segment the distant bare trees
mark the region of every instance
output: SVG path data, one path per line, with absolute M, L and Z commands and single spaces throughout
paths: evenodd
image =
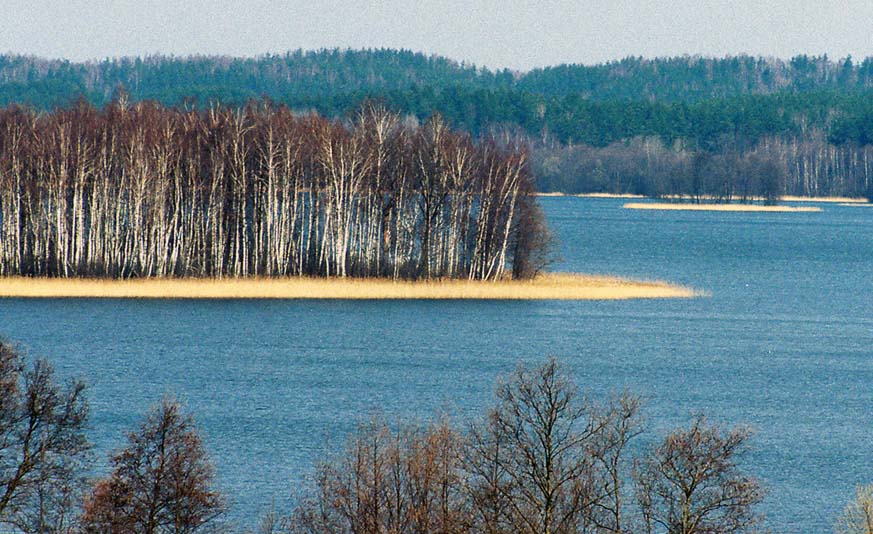
M 469 136 L 452 131 L 437 115 L 418 128 L 410 126 L 378 104 L 367 104 L 345 125 L 316 116 L 296 116 L 286 108 L 254 103 L 243 109 L 216 107 L 201 113 L 165 108 L 153 103 L 129 104 L 121 97 L 101 111 L 83 103 L 45 115 L 14 107 L 0 110 L 0 275 L 81 276 L 285 276 L 292 275 L 496 279 L 509 272 L 518 277 L 533 274 L 545 232 L 542 216 L 536 208 L 527 149 L 489 139 L 475 144 Z
M 654 196 L 682 195 L 697 201 L 704 198 L 720 201 L 749 201 L 760 198 L 771 203 L 783 195 L 816 196 L 864 196 L 873 191 L 873 145 L 830 144 L 824 131 L 811 130 L 800 136 L 765 136 L 752 143 L 740 143 L 733 139 L 726 139 L 710 150 L 699 149 L 679 140 L 671 145 L 656 137 L 639 137 L 613 143 L 604 147 L 581 145 L 562 146 L 555 144 L 537 147 L 533 153 L 539 183 L 546 191 L 630 193 Z
M 88 411 L 83 382 L 73 381 L 63 387 L 56 382 L 54 371 L 46 360 L 38 360 L 28 367 L 19 351 L 0 338 L 0 526 L 27 533 L 64 533 L 74 528 L 78 509 L 78 497 L 84 486 L 83 468 L 90 446 L 84 434 Z
M 302 501 L 286 526 L 292 533 L 360 533 L 453 532 L 557 534 L 662 532 L 670 534 L 706 534 L 751 532 L 762 517 L 754 510 L 764 495 L 756 480 L 743 474 L 737 464 L 748 434 L 740 428 L 725 433 L 698 417 L 690 429 L 673 431 L 660 446 L 631 455 L 629 444 L 644 431 L 639 399 L 625 392 L 601 406 L 581 397 L 555 360 L 537 368 L 520 368 L 497 387 L 497 402 L 486 419 L 462 434 L 443 421 L 421 430 L 405 428 L 394 430 L 382 421 L 361 426 L 343 453 L 319 467 L 312 492 Z M 273 531 L 281 530 L 273 519 Z

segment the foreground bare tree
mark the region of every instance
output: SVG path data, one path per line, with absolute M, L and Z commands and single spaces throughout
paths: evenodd
M 725 432 L 698 416 L 689 428 L 675 431 L 667 436 L 662 443 L 641 462 L 637 474 L 638 490 L 648 532 L 665 532 L 669 534 L 727 534 L 749 532 L 761 522 L 762 518 L 753 508 L 763 500 L 764 492 L 756 480 L 744 474 L 736 463 L 745 450 L 749 434 L 745 428 L 736 428 Z
M 626 516 L 628 493 L 626 485 L 630 469 L 630 462 L 627 452 L 628 445 L 645 430 L 641 412 L 642 400 L 626 391 L 611 400 L 602 413 L 602 430 L 597 436 L 598 442 L 591 450 L 595 464 L 603 481 L 605 492 L 604 498 L 594 503 L 592 518 L 598 532 L 618 534 L 634 531 L 631 523 Z
M 223 497 L 214 489 L 214 469 L 208 458 L 190 417 L 183 415 L 178 402 L 165 398 L 162 403 L 154 408 L 138 430 L 129 434 L 127 447 L 112 457 L 113 471 L 107 478 L 97 481 L 85 504 L 83 522 L 86 532 L 103 533 L 139 533 L 146 534 L 169 533 L 179 534 L 197 531 L 208 525 L 224 511 Z
M 56 383 L 52 367 L 44 360 L 38 360 L 28 369 L 21 353 L 0 338 L 0 525 L 6 525 L 23 532 L 55 533 L 68 532 L 75 524 L 79 495 L 84 483 L 83 475 L 90 445 L 84 435 L 88 412 L 83 383 L 74 381 L 63 387 Z
M 593 507 L 607 495 L 607 491 L 595 465 L 595 456 L 604 453 L 601 448 L 606 442 L 598 438 L 608 424 L 596 408 L 578 397 L 576 389 L 553 358 L 543 366 L 532 369 L 521 367 L 497 388 L 497 405 L 490 415 L 488 425 L 478 432 L 474 442 L 487 445 L 477 450 L 479 471 L 496 471 L 504 475 L 497 477 L 480 476 L 473 479 L 481 491 L 500 498 L 502 512 L 509 515 L 502 520 L 515 531 L 545 534 L 580 531 L 591 522 Z
M 627 444 L 642 432 L 638 398 L 626 393 L 602 407 L 579 397 L 576 388 L 556 360 L 552 359 L 545 364 L 532 369 L 521 367 L 497 387 L 497 403 L 486 424 L 471 433 L 467 458 L 468 482 L 472 489 L 472 507 L 476 520 L 484 532 L 566 533 L 573 532 L 622 532 L 622 512 L 626 491 L 623 483 L 627 476 L 625 455 Z
M 856 498 L 848 504 L 839 518 L 835 530 L 837 534 L 873 534 L 873 485 L 858 487 Z
M 315 534 L 338 533 L 375 534 L 385 533 L 598 534 L 612 533 L 722 534 L 748 532 L 760 519 L 754 509 L 764 495 L 756 481 L 743 475 L 737 464 L 748 434 L 740 429 L 724 434 L 699 417 L 688 430 L 677 430 L 634 465 L 631 443 L 644 431 L 639 398 L 625 392 L 600 405 L 584 400 L 554 358 L 537 368 L 522 367 L 499 383 L 496 404 L 484 421 L 462 435 L 443 422 L 423 430 L 408 429 L 392 430 L 384 421 L 361 426 L 345 451 L 318 468 L 313 492 L 299 505 L 288 523 L 267 517 L 268 533 L 283 531 L 289 523 L 291 532 Z M 631 497 L 635 473 L 639 503 Z
M 373 422 L 362 426 L 341 457 L 320 466 L 316 479 L 316 493 L 299 507 L 290 521 L 290 532 L 319 534 L 338 533 L 390 533 L 421 532 L 460 533 L 469 531 L 465 505 L 463 478 L 460 466 L 460 443 L 458 435 L 443 422 L 422 430 L 408 429 L 392 430 L 383 422 Z

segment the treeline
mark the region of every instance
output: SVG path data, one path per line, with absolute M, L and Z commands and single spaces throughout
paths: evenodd
M 873 57 L 858 62 L 800 55 L 788 61 L 743 56 L 722 58 L 685 57 L 654 59 L 631 58 L 594 66 L 564 65 L 524 73 L 488 70 L 410 51 L 380 50 L 327 50 L 248 58 L 208 57 L 173 58 L 160 56 L 81 63 L 16 56 L 0 56 L 0 103 L 19 103 L 45 110 L 68 106 L 82 96 L 98 107 L 108 104 L 123 87 L 133 101 L 152 100 L 182 109 L 206 109 L 215 104 L 243 109 L 252 98 L 265 98 L 299 112 L 315 111 L 327 117 L 345 119 L 355 113 L 363 102 L 377 100 L 406 119 L 423 123 L 437 111 L 451 127 L 469 132 L 476 139 L 489 136 L 496 129 L 509 129 L 527 137 L 538 159 L 568 159 L 548 168 L 537 168 L 539 190 L 573 192 L 632 192 L 663 191 L 667 194 L 697 195 L 687 164 L 671 170 L 682 175 L 666 188 L 659 177 L 647 175 L 648 184 L 628 189 L 638 178 L 614 167 L 587 174 L 584 169 L 599 168 L 615 154 L 656 138 L 678 160 L 734 160 L 730 173 L 765 158 L 781 171 L 784 192 L 799 195 L 870 195 L 869 152 L 873 137 Z M 639 173 L 660 172 L 646 165 Z M 755 177 L 737 177 L 735 181 L 757 181 Z
M 464 434 L 444 421 L 425 428 L 394 429 L 381 422 L 361 426 L 346 450 L 317 468 L 314 483 L 289 516 L 273 513 L 261 519 L 259 533 L 421 533 L 474 532 L 491 533 L 652 532 L 665 531 L 686 534 L 750 532 L 763 519 L 756 509 L 765 495 L 759 483 L 739 468 L 749 433 L 741 428 L 723 431 L 698 416 L 687 429 L 677 429 L 633 463 L 629 455 L 643 428 L 639 399 L 626 393 L 601 406 L 584 400 L 554 360 L 534 369 L 521 367 L 498 386 L 496 405 L 478 425 Z M 41 359 L 28 366 L 17 349 L 0 340 L 0 469 L 0 525 L 24 533 L 177 534 L 201 531 L 231 531 L 231 524 L 216 522 L 227 511 L 226 498 L 215 487 L 215 471 L 192 420 L 173 399 L 163 399 L 128 436 L 123 447 L 110 455 L 109 473 L 98 479 L 87 478 L 90 446 L 85 434 L 90 413 L 81 381 L 59 386 L 49 363 Z
M 258 534 L 329 534 L 432 533 L 535 534 L 606 533 L 734 534 L 762 532 L 764 518 L 758 509 L 765 496 L 762 486 L 743 466 L 750 434 L 744 427 L 721 429 L 701 416 L 659 438 L 639 443 L 647 429 L 639 398 L 627 392 L 599 402 L 583 397 L 555 360 L 536 367 L 522 367 L 499 381 L 494 405 L 475 423 L 462 429 L 443 419 L 425 426 L 395 426 L 379 420 L 360 425 L 346 447 L 318 465 L 308 486 L 288 515 L 274 511 L 258 519 Z M 215 468 L 191 416 L 169 397 L 151 408 L 142 422 L 128 433 L 124 445 L 110 455 L 107 474 L 95 478 L 88 475 L 93 460 L 87 435 L 89 408 L 82 381 L 59 384 L 49 363 L 40 359 L 28 365 L 20 351 L 0 339 L 0 523 L 0 527 L 24 534 L 147 534 L 246 531 L 226 518 L 228 498 L 217 488 Z M 863 487 L 836 522 L 839 534 L 862 534 L 870 531 L 873 490 Z
M 241 103 L 264 96 L 290 104 L 289 99 L 316 99 L 359 92 L 376 93 L 427 87 L 436 91 L 459 86 L 493 91 L 507 89 L 551 98 L 577 95 L 590 100 L 669 101 L 691 101 L 729 98 L 744 95 L 833 91 L 846 92 L 873 89 L 873 57 L 855 61 L 850 57 L 836 61 L 826 56 L 799 55 L 789 60 L 744 56 L 713 58 L 694 56 L 647 59 L 637 56 L 595 65 L 566 64 L 536 69 L 525 73 L 505 69 L 493 70 L 407 50 L 377 49 L 357 50 L 325 49 L 316 51 L 298 51 L 247 58 L 212 56 L 120 58 L 83 63 L 6 54 L 0 56 L 0 103 L 27 102 L 38 107 L 53 107 L 83 94 L 99 106 L 108 103 L 119 84 L 127 88 L 135 99 L 155 99 L 172 106 L 192 97 L 218 98 L 228 104 L 231 99 Z
M 289 275 L 499 279 L 510 270 L 515 278 L 534 275 L 547 232 L 534 198 L 527 150 L 512 138 L 474 140 L 452 130 L 436 115 L 420 126 L 407 123 L 377 104 L 366 105 L 345 124 L 314 115 L 297 116 L 286 107 L 255 103 L 239 109 L 216 106 L 204 111 L 184 111 L 150 103 L 129 104 L 123 96 L 100 111 L 85 102 L 45 115 L 14 106 L 0 110 L 0 274 L 38 276 L 285 276 Z
M 748 201 L 758 199 L 773 203 L 784 195 L 809 196 L 844 196 L 873 198 L 873 146 L 836 145 L 829 143 L 821 130 L 812 130 L 804 136 L 765 136 L 752 145 L 727 142 L 715 151 L 696 150 L 681 143 L 668 145 L 659 137 L 638 137 L 606 146 L 543 144 L 534 152 L 534 167 L 538 176 L 538 190 L 549 192 L 582 193 L 598 192 L 639 194 L 654 197 L 677 196 L 724 201 Z
M 328 50 L 251 58 L 205 57 L 174 58 L 170 57 L 123 58 L 93 63 L 75 63 L 18 56 L 0 56 L 0 104 L 26 104 L 45 110 L 68 106 L 82 96 L 98 107 L 110 103 L 121 86 L 129 93 L 132 101 L 153 100 L 169 106 L 208 106 L 216 102 L 237 107 L 264 97 L 295 109 L 312 109 L 330 117 L 343 117 L 369 99 L 382 99 L 399 113 L 415 115 L 421 121 L 438 111 L 452 126 L 464 129 L 476 136 L 498 123 L 518 125 L 535 138 L 546 133 L 563 143 L 581 143 L 603 146 L 620 139 L 657 135 L 668 141 L 683 139 L 708 148 L 726 134 L 739 134 L 752 140 L 766 134 L 796 133 L 810 125 L 834 129 L 834 142 L 863 142 L 866 138 L 858 129 L 858 123 L 869 132 L 870 92 L 873 88 L 873 57 L 856 64 L 849 59 L 836 63 L 825 57 L 798 56 L 789 62 L 740 56 L 721 59 L 692 57 L 653 59 L 632 58 L 595 66 L 565 65 L 521 73 L 480 69 L 436 56 L 384 49 L 359 51 Z

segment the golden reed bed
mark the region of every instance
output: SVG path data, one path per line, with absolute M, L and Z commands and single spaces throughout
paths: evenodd
M 822 211 L 820 207 L 805 206 L 801 207 L 791 206 L 783 206 L 779 205 L 771 206 L 744 204 L 696 204 L 674 203 L 656 203 L 626 203 L 623 207 L 629 209 L 654 210 L 709 211 L 740 212 L 818 212 Z
M 701 295 L 691 289 L 656 281 L 638 281 L 606 276 L 570 274 L 547 274 L 530 281 L 508 281 L 492 282 L 449 280 L 412 282 L 381 279 L 265 278 L 239 279 L 143 279 L 121 280 L 6 277 L 0 279 L 0 297 L 29 298 L 167 298 L 190 299 L 498 299 L 521 300 L 609 300 L 651 298 L 687 298 Z

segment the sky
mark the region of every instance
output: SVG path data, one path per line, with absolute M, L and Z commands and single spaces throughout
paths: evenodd
M 416 0 L 369 2 L 358 0 L 295 1 L 265 0 L 114 0 L 0 0 L 0 51 L 77 61 L 149 54 L 188 55 L 193 54 L 249 56 L 300 49 L 339 48 L 400 48 L 440 55 L 481 66 L 522 70 L 563 63 L 591 64 L 633 56 L 656 57 L 694 54 L 713 56 L 744 54 L 789 58 L 797 54 L 828 55 L 833 58 L 873 56 L 873 0 L 739 0 L 731 1 L 693 0 L 500 1 Z

